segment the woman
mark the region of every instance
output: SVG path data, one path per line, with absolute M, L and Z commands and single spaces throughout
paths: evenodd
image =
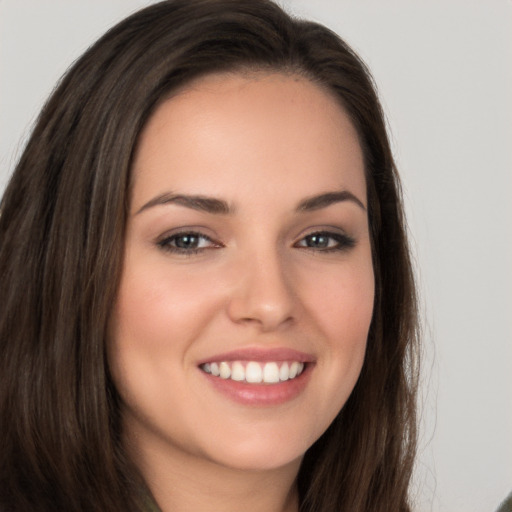
M 114 27 L 73 66 L 45 106 L 2 200 L 0 223 L 0 269 L 4 303 L 0 316 L 1 369 L 1 503 L 5 510 L 169 510 L 383 511 L 410 510 L 408 488 L 415 450 L 416 304 L 398 181 L 378 100 L 367 69 L 344 42 L 323 26 L 293 19 L 268 0 L 169 0 L 144 9 Z

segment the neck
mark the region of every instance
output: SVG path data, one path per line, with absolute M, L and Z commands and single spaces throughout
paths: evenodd
M 230 467 L 190 454 L 169 445 L 148 447 L 136 447 L 132 445 L 129 451 L 140 470 L 162 512 L 188 512 L 192 510 L 207 510 L 211 512 L 233 512 L 242 510 L 246 512 L 298 512 L 299 508 L 296 480 L 301 460 L 295 460 L 283 467 L 259 470 Z

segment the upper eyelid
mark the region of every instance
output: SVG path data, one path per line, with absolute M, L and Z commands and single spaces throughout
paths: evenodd
M 331 252 L 340 251 L 352 248 L 356 245 L 357 242 L 356 238 L 344 232 L 340 232 L 325 230 L 316 230 L 302 236 L 294 242 L 294 246 L 301 249 L 314 251 L 315 252 Z M 335 247 L 318 248 L 299 246 L 299 244 L 309 237 L 317 235 L 323 235 L 334 240 L 336 243 Z
M 172 229 L 157 237 L 155 241 L 158 245 L 167 240 L 181 236 L 190 235 L 194 235 L 207 240 L 218 246 L 225 246 L 216 236 L 204 232 L 205 227 L 191 227 L 183 227 Z M 321 227 L 309 228 L 294 238 L 292 243 L 295 245 L 309 236 L 320 235 L 330 236 L 334 238 L 342 237 L 350 240 L 354 240 L 354 237 L 349 234 L 343 229 L 339 227 L 329 226 Z
M 353 238 L 353 237 L 344 232 L 336 232 L 320 230 L 318 231 L 313 231 L 304 235 L 303 235 L 297 239 L 299 241 L 312 236 L 319 235 L 325 236 L 329 238 L 340 239 L 340 238 L 349 239 Z
M 162 242 L 171 239 L 179 238 L 181 236 L 192 235 L 202 239 L 204 239 L 216 244 L 219 243 L 212 237 L 208 235 L 198 231 L 188 230 L 183 230 L 185 231 L 180 231 L 172 233 L 168 233 L 163 235 L 157 241 Z
M 300 233 L 296 238 L 297 241 L 309 236 L 317 234 L 322 234 L 334 236 L 340 236 L 347 237 L 351 238 L 351 237 L 346 230 L 340 227 L 328 226 L 321 226 L 319 227 L 307 228 Z
M 155 245 L 161 250 L 167 253 L 173 254 L 176 256 L 192 256 L 210 250 L 222 247 L 222 244 L 218 243 L 211 237 L 202 233 L 190 230 L 184 230 L 173 233 L 169 233 L 161 237 L 155 241 Z M 172 243 L 174 241 L 181 236 L 185 236 L 188 235 L 192 235 L 207 241 L 207 247 L 180 247 Z
M 206 228 L 200 227 L 186 227 L 182 228 L 169 229 L 157 238 L 169 238 L 175 236 L 191 234 L 211 239 L 216 238 L 212 235 L 208 234 L 203 231 Z M 349 236 L 343 228 L 327 227 L 322 227 L 318 228 L 308 228 L 307 230 L 303 230 L 299 235 L 293 238 L 298 240 L 311 235 L 318 234 Z
M 186 226 L 184 227 L 173 228 L 165 231 L 161 234 L 156 237 L 157 240 L 162 240 L 183 235 L 191 234 L 209 239 L 213 241 L 216 236 L 207 232 L 211 231 L 201 226 Z

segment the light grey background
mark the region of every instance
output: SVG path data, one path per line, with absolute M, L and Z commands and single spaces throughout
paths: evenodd
M 492 512 L 512 488 L 512 197 L 512 2 L 508 0 L 281 0 L 290 11 L 326 23 L 348 41 L 369 64 L 381 92 L 404 185 L 407 206 L 422 293 L 425 330 L 425 358 L 423 374 L 420 455 L 415 479 L 418 493 L 417 511 L 452 512 Z M 4 187 L 40 107 L 61 74 L 103 32 L 122 17 L 151 2 L 142 0 L 0 0 L 0 191 Z

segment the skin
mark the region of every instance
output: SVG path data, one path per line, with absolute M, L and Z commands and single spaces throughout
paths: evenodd
M 319 438 L 343 406 L 354 387 L 362 367 L 374 298 L 374 281 L 368 225 L 363 157 L 355 130 L 342 108 L 329 93 L 305 79 L 286 74 L 215 74 L 197 81 L 161 104 L 142 132 L 133 167 L 133 189 L 126 235 L 123 272 L 111 327 L 109 361 L 114 379 L 122 399 L 125 442 L 162 510 L 287 511 L 298 510 L 295 480 L 304 452 Z M 298 396 L 279 405 L 259 406 L 237 403 L 214 388 L 198 364 L 220 353 L 246 347 L 261 348 L 285 347 L 302 351 L 314 358 L 306 387 Z M 231 213 L 211 213 L 161 198 L 167 194 L 208 196 L 226 201 Z M 354 197 L 298 212 L 297 205 L 313 196 L 343 190 Z M 201 233 L 198 252 L 173 252 L 179 232 Z M 315 245 L 311 234 L 321 231 L 344 237 L 342 243 L 328 234 L 327 245 Z

